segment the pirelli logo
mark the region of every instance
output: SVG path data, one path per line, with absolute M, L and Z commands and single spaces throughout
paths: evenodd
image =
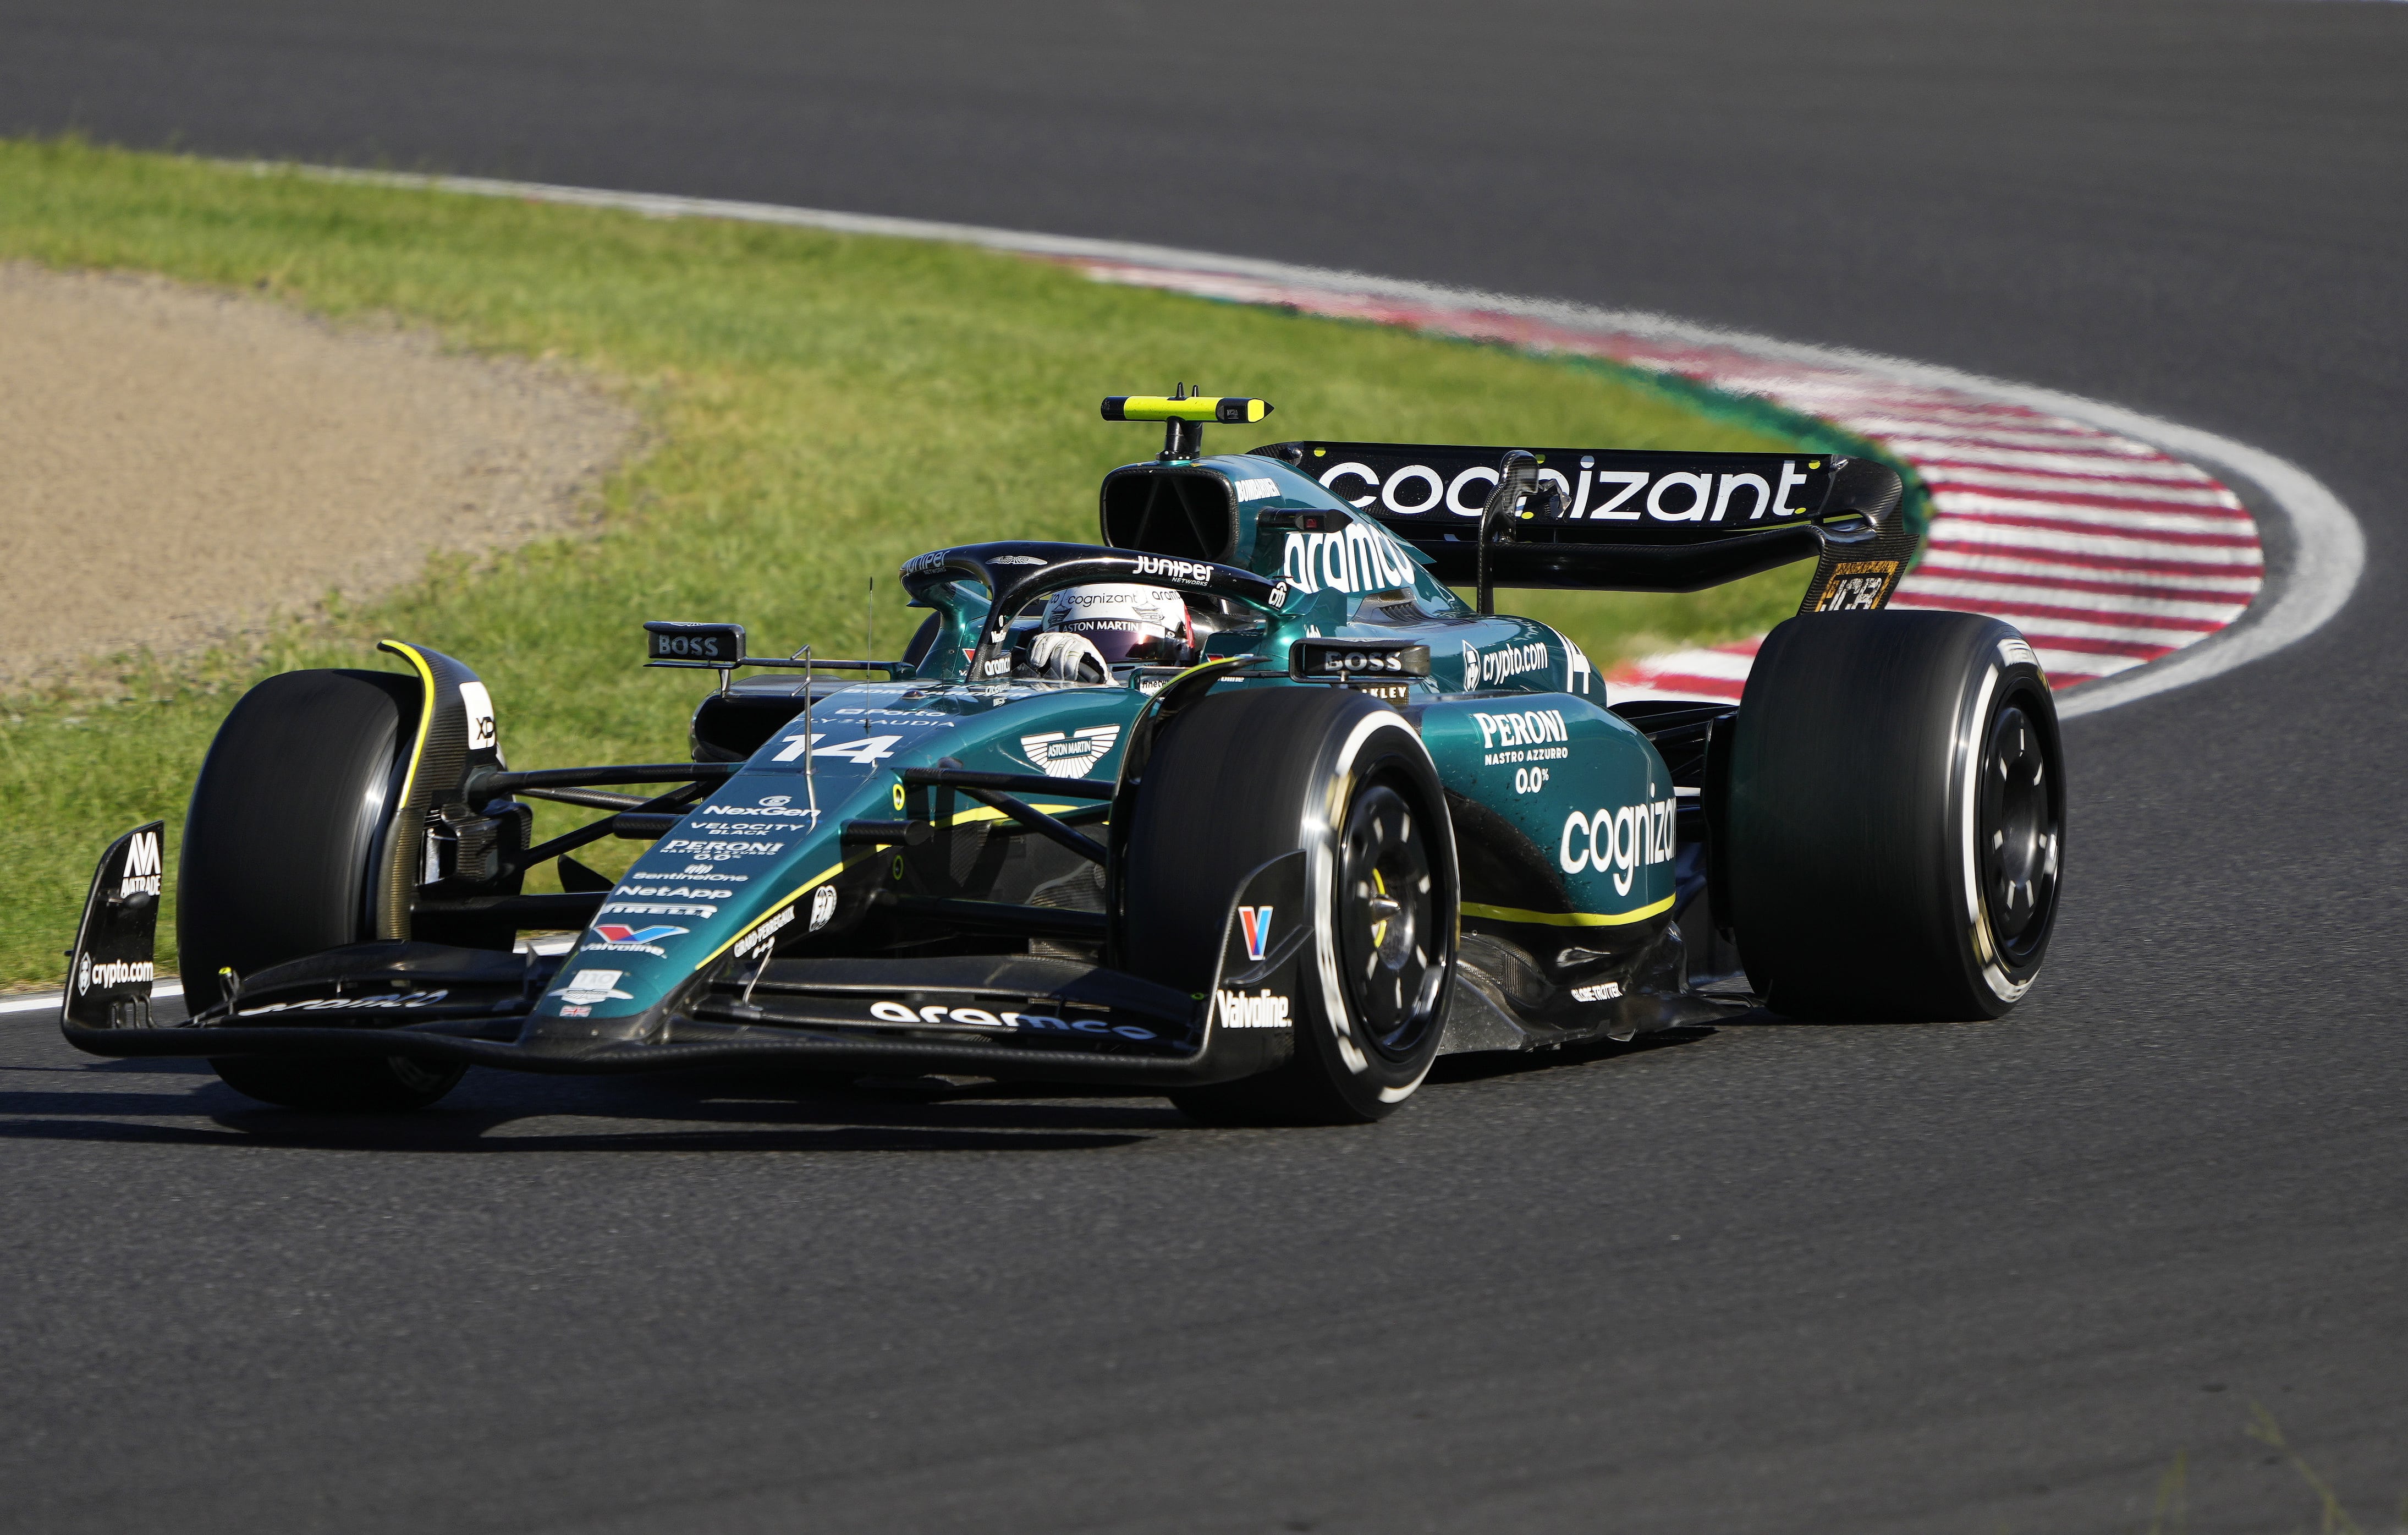
M 1813 601 L 1812 611 L 1877 610 L 1884 605 L 1899 573 L 1900 562 L 1894 560 L 1868 560 L 1837 564 Z

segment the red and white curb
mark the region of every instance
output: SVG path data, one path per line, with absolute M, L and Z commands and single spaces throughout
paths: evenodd
M 1789 342 L 1661 317 L 1139 243 L 762 204 L 493 179 L 249 164 L 250 172 L 615 209 L 658 218 L 709 218 L 887 237 L 958 243 L 1074 263 L 1101 279 L 1618 360 L 1770 399 L 1880 442 L 1916 467 L 1933 495 L 1934 524 L 1925 558 L 1895 598 L 1899 605 L 1991 611 L 2024 629 L 2066 696 L 2059 713 L 2071 718 L 2186 686 L 2270 654 L 2315 632 L 2346 604 L 2364 565 L 2363 535 L 2347 508 L 2313 476 L 2277 456 L 2227 438 L 2085 397 L 1905 360 Z M 1745 644 L 1658 658 L 1624 673 L 1622 692 L 1736 697 L 1753 650 Z M 2254 485 L 2258 508 L 2283 524 L 2283 566 L 2271 568 L 2257 525 L 2225 481 Z
M 2208 473 L 2143 442 L 2082 423 L 1954 387 L 1904 381 L 1844 365 L 1793 362 L 1732 346 L 1568 323 L 1498 310 L 1124 261 L 1067 258 L 1097 280 L 1408 327 L 1537 351 L 1599 357 L 1763 398 L 1876 441 L 1914 468 L 1930 493 L 1933 523 L 1922 561 L 1897 591 L 1894 607 L 1983 611 L 2015 624 L 2034 645 L 2053 683 L 2061 689 L 2126 671 L 2202 639 L 2242 617 L 2260 589 L 2266 568 L 2256 525 L 2236 495 Z M 1651 657 L 1608 674 L 1618 698 L 1662 696 L 1738 700 L 1759 638 Z

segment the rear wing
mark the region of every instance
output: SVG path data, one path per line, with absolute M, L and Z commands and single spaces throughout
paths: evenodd
M 1529 451 L 1537 468 L 1531 492 L 1489 523 L 1488 579 L 1500 586 L 1670 592 L 1698 590 L 1813 556 L 1820 562 L 1800 611 L 1884 607 L 1914 552 L 1916 538 L 1903 511 L 1903 482 L 1895 469 L 1871 458 L 1810 453 L 1676 452 L 1552 448 Z M 1432 575 L 1453 586 L 1478 580 L 1484 514 L 1498 492 L 1509 450 L 1486 447 L 1297 440 L 1254 451 L 1289 464 L 1431 559 Z

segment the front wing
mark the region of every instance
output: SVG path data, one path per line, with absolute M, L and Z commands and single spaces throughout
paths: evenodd
M 61 1028 L 77 1048 L 106 1056 L 405 1057 L 564 1075 L 742 1066 L 940 1072 L 1164 1088 L 1231 1080 L 1276 1068 L 1291 1054 L 1309 950 L 1301 853 L 1269 862 L 1248 879 L 1226 914 L 1219 971 L 1206 990 L 1191 994 L 1101 965 L 1022 954 L 777 958 L 696 977 L 662 1007 L 631 1021 L 536 1015 L 566 967 L 562 959 L 398 940 L 349 944 L 238 979 L 235 994 L 180 1024 L 152 1027 L 149 1007 L 153 903 L 127 910 L 117 895 L 145 844 L 137 832 L 113 844 L 98 870 L 79 940 L 78 974 L 106 983 L 69 987 Z M 571 984 L 596 984 L 581 968 Z

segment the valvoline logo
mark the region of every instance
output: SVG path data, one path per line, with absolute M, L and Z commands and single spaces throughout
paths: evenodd
M 690 929 L 670 925 L 654 925 L 638 928 L 618 924 L 597 924 L 594 930 L 606 942 L 615 944 L 628 943 L 640 944 L 655 943 L 666 938 L 685 934 Z
M 1258 961 L 1264 959 L 1270 935 L 1273 907 L 1268 906 L 1240 906 L 1237 910 L 1242 939 L 1250 960 Z

